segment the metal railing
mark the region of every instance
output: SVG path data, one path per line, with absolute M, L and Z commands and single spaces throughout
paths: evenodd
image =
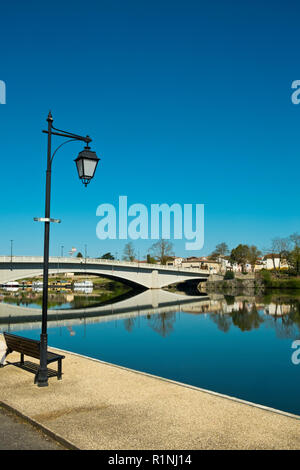
M 167 271 L 193 272 L 209 274 L 210 271 L 194 267 L 169 266 L 158 264 L 143 263 L 131 261 L 111 260 L 104 259 L 98 258 L 86 258 L 82 257 L 78 258 L 64 257 L 49 257 L 49 263 L 60 264 L 85 264 L 117 266 L 131 267 L 135 267 L 139 269 L 168 270 Z M 0 263 L 11 263 L 9 264 L 18 263 L 43 263 L 43 256 L 0 256 Z

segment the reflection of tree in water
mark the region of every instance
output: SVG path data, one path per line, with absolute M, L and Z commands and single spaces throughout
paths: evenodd
M 268 315 L 266 319 L 266 325 L 275 329 L 277 337 L 284 339 L 294 339 L 299 337 L 300 333 L 300 299 L 289 299 L 289 302 L 285 301 L 275 301 L 275 315 Z M 276 315 L 276 311 L 281 312 L 281 307 L 286 305 L 290 305 L 290 309 L 289 313 L 281 315 Z
M 124 326 L 127 331 L 130 332 L 132 331 L 135 324 L 136 318 L 137 317 L 130 317 L 124 320 Z
M 260 315 L 255 304 L 252 304 L 250 308 L 248 308 L 248 304 L 244 301 L 238 311 L 231 312 L 232 323 L 237 326 L 243 331 L 250 331 L 253 329 L 258 329 L 264 320 Z
M 235 325 L 242 331 L 250 331 L 253 329 L 257 329 L 265 320 L 260 316 L 255 304 L 249 305 L 247 301 L 243 301 L 237 310 L 235 310 L 229 313 L 224 313 L 222 312 L 218 313 L 210 314 L 210 318 L 213 322 L 217 324 L 218 329 L 226 333 L 230 330 L 231 325 Z M 232 301 L 228 304 L 232 306 Z
M 230 330 L 230 327 L 232 323 L 230 316 L 228 314 L 218 313 L 214 313 L 209 315 L 209 318 L 217 325 L 218 329 L 226 333 Z
M 274 298 L 271 294 L 265 302 L 266 314 L 265 316 L 263 310 L 260 312 L 254 302 L 248 302 L 245 300 L 239 304 L 239 308 L 231 312 L 223 311 L 222 310 L 209 315 L 210 319 L 216 324 L 218 328 L 225 333 L 229 331 L 231 325 L 235 325 L 242 331 L 250 331 L 253 329 L 258 329 L 263 322 L 266 327 L 273 328 L 279 338 L 285 338 L 294 339 L 299 337 L 300 333 L 300 298 Z M 274 304 L 274 314 L 268 314 L 268 307 L 271 303 Z M 232 299 L 229 303 L 225 297 L 226 305 L 233 305 Z M 287 306 L 289 306 L 289 312 L 286 308 L 286 313 L 282 313 Z M 260 302 L 260 306 L 262 307 L 263 302 Z
M 176 320 L 176 313 L 172 312 L 169 312 L 165 313 L 151 315 L 150 319 L 147 316 L 148 323 L 151 328 L 162 336 L 165 337 L 169 335 L 173 330 L 174 329 L 173 327 Z

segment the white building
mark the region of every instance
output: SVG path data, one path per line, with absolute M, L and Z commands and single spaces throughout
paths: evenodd
M 272 270 L 273 269 L 287 268 L 289 267 L 286 260 L 284 259 L 280 259 L 280 255 L 276 254 L 268 254 L 263 257 L 263 265 L 264 269 Z
M 175 257 L 170 257 L 170 258 L 166 263 L 167 266 L 173 266 L 178 267 L 176 266 L 181 266 L 182 262 L 185 259 L 181 257 L 179 257 L 173 256 Z

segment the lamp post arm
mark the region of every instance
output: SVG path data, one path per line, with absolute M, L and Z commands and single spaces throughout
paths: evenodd
M 51 134 L 54 135 L 61 136 L 67 138 L 71 138 L 75 140 L 82 141 L 86 142 L 88 144 L 93 140 L 88 136 L 82 136 L 65 131 L 60 130 L 55 128 L 52 126 L 51 127 Z M 43 130 L 42 132 L 48 134 L 49 132 L 50 131 Z M 52 129 L 56 130 L 54 131 L 60 131 L 58 132 L 53 132 Z
M 49 157 L 49 151 L 48 154 L 48 168 L 51 172 L 51 166 L 54 156 L 57 151 L 61 147 L 66 143 L 73 141 L 82 141 L 86 143 L 88 148 L 89 144 L 92 140 L 88 135 L 84 137 L 84 136 L 79 135 L 72 133 L 71 132 L 58 129 L 53 126 L 53 120 L 52 115 L 50 110 L 47 120 L 48 124 L 48 130 L 44 130 L 41 132 L 48 134 L 48 146 L 50 140 L 50 146 L 51 144 L 51 136 L 54 135 L 60 136 L 62 137 L 69 138 L 69 140 L 63 143 L 57 147 L 52 156 Z
M 73 138 L 77 140 L 85 141 L 87 144 L 93 140 L 88 136 L 88 135 L 84 137 L 84 136 L 79 135 L 66 131 L 58 129 L 53 126 L 52 125 L 52 129 L 53 129 L 59 133 L 61 133 L 67 137 L 69 137 Z

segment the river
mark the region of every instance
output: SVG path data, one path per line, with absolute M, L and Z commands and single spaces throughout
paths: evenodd
M 102 305 L 96 292 L 62 292 L 54 294 L 60 298 L 50 299 L 48 329 L 49 345 L 58 348 L 213 391 L 300 415 L 300 295 L 283 292 L 270 292 L 266 297 L 233 297 L 218 295 L 187 296 L 159 290 L 142 292 L 135 296 L 129 295 L 106 302 Z M 40 306 L 41 294 L 31 292 L 29 296 L 19 291 L 7 293 L 2 291 L 0 307 L 0 332 L 9 331 L 38 340 L 40 333 Z

